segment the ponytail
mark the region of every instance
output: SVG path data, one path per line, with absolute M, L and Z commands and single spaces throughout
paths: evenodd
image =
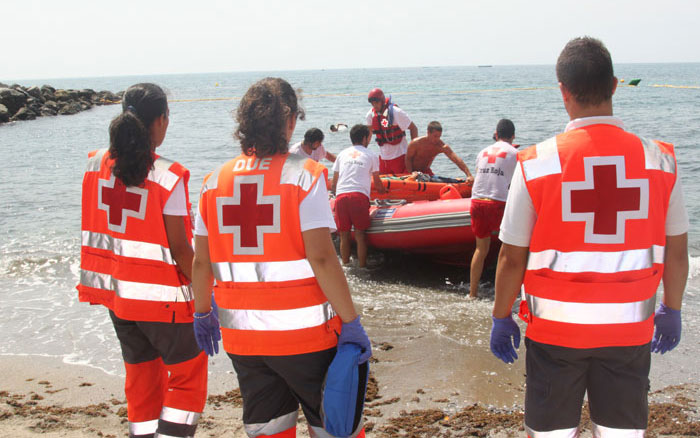
M 127 186 L 139 186 L 143 184 L 153 166 L 155 158 L 149 128 L 155 119 L 168 113 L 167 98 L 164 92 L 158 85 L 147 83 L 132 85 L 124 94 L 122 101 L 123 112 L 113 119 L 109 126 L 110 142 L 109 155 L 115 160 L 111 172 Z
M 112 171 L 115 177 L 120 179 L 125 186 L 141 186 L 153 166 L 154 160 L 149 131 L 139 118 L 132 111 L 125 111 L 110 122 L 109 130 L 110 134 L 110 158 L 115 160 Z

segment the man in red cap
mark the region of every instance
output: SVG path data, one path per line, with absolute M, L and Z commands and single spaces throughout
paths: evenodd
M 391 173 L 396 174 L 406 173 L 405 158 L 408 144 L 405 132 L 408 128 L 412 140 L 418 137 L 418 129 L 407 114 L 396 105 L 391 102 L 391 98 L 386 98 L 381 89 L 375 88 L 368 94 L 368 100 L 372 107 L 366 115 L 367 123 L 371 128 L 376 137 L 376 141 L 380 147 L 380 173 L 385 174 Z

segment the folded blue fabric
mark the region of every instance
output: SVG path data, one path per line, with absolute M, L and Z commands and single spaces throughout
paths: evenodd
M 369 373 L 368 361 L 358 366 L 358 360 L 362 350 L 357 344 L 344 344 L 339 346 L 336 354 L 328 369 L 324 382 L 321 409 L 321 415 L 324 429 L 331 435 L 344 438 L 349 437 L 360 427 L 362 416 Z

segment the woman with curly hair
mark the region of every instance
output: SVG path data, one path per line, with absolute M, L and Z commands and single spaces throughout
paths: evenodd
M 355 344 L 362 350 L 358 363 L 365 363 L 371 355 L 371 346 L 354 307 L 346 279 L 336 256 L 330 234 L 335 225 L 329 206 L 326 186 L 327 170 L 317 162 L 287 152 L 298 117 L 304 118 L 295 90 L 282 78 L 266 78 L 252 85 L 241 100 L 237 112 L 238 127 L 234 136 L 240 141 L 242 153 L 206 176 L 201 193 L 195 231 L 195 257 L 193 267 L 193 285 L 195 293 L 195 336 L 203 349 L 213 352 L 220 326 L 224 347 L 236 371 L 243 399 L 243 421 L 249 437 L 295 437 L 297 414 L 300 403 L 313 437 L 331 437 L 323 428 L 320 411 L 323 379 L 336 351 L 336 346 Z M 217 311 L 209 297 L 215 278 Z M 363 427 L 358 425 L 351 436 L 364 436 Z

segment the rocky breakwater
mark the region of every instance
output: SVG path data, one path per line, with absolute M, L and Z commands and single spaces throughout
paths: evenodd
M 89 89 L 78 90 L 68 89 L 56 89 L 48 85 L 27 87 L 14 84 L 10 86 L 0 83 L 0 124 L 20 120 L 32 120 L 41 116 L 71 115 L 91 108 L 96 105 L 105 105 L 119 103 L 123 92 L 115 93 L 108 91 L 96 91 Z

